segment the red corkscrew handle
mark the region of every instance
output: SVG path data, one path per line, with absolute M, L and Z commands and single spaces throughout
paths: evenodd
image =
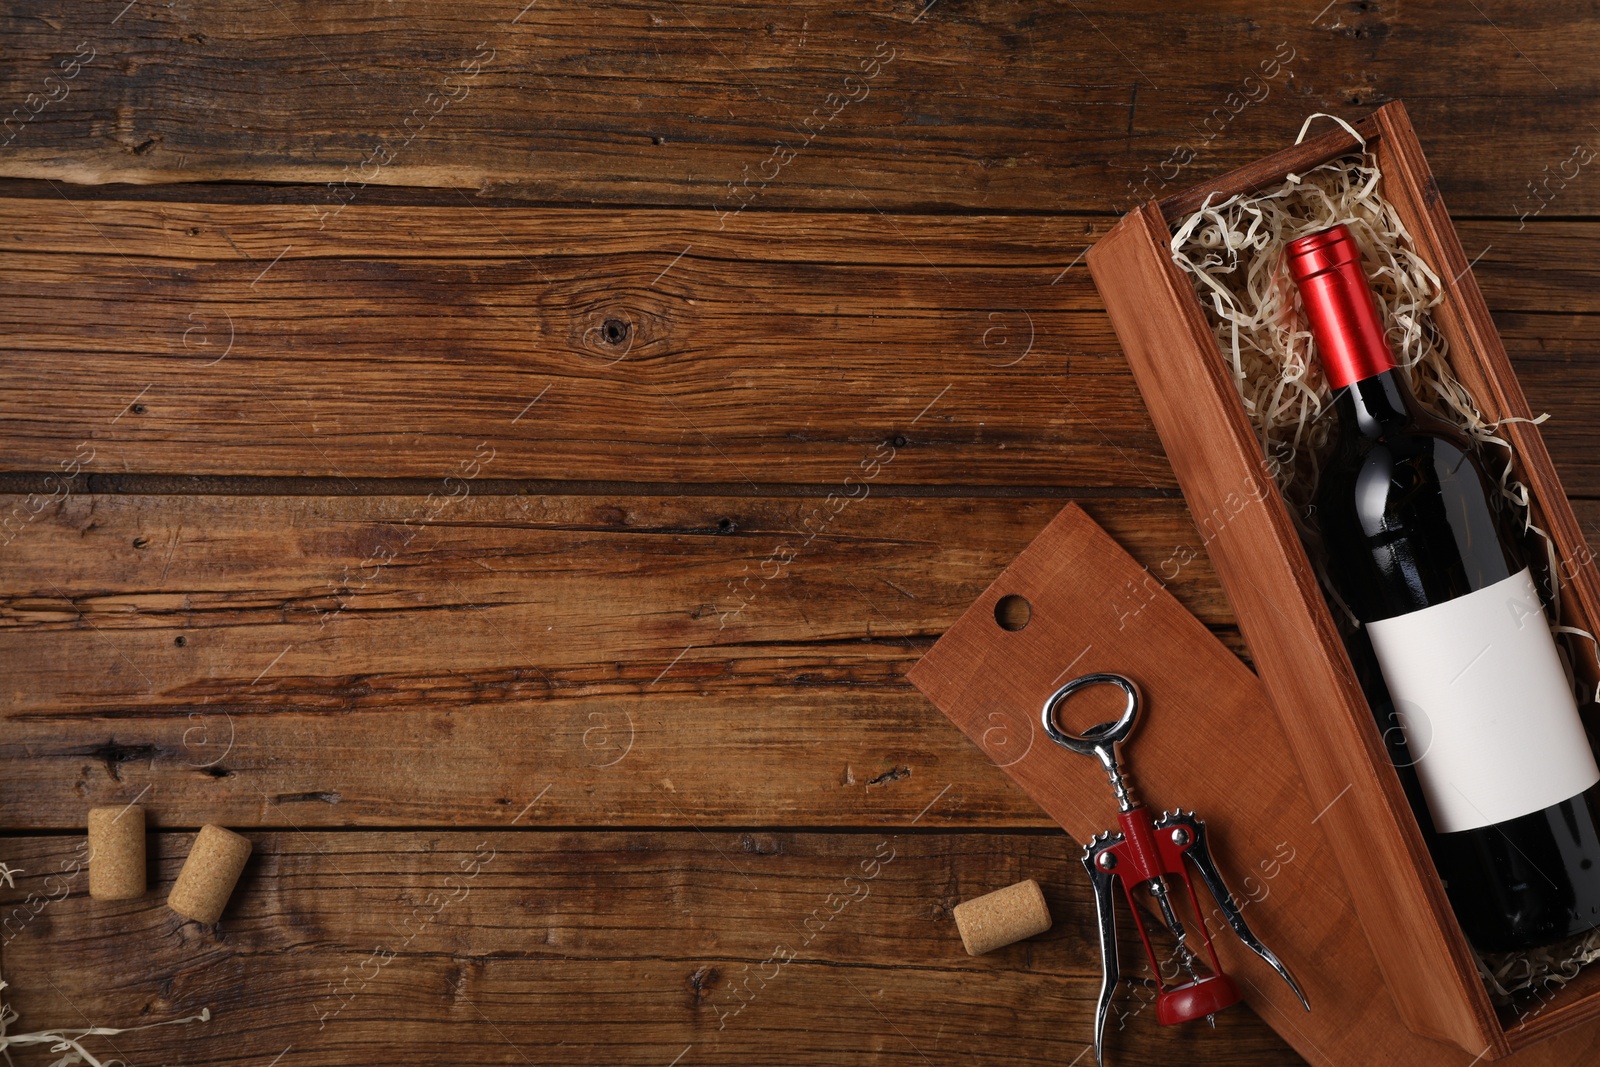
M 1241 991 L 1222 969 L 1184 859 L 1185 854 L 1196 845 L 1196 838 L 1187 828 L 1179 826 L 1158 830 L 1149 809 L 1140 804 L 1117 816 L 1124 840 L 1112 849 L 1117 856 L 1116 867 L 1148 957 L 1157 978 L 1157 1021 L 1163 1025 L 1174 1025 L 1210 1016 L 1243 1000 Z M 1193 976 L 1190 982 L 1171 986 L 1161 979 L 1162 967 L 1153 950 L 1133 896 L 1133 889 L 1159 879 L 1166 893 L 1175 881 L 1181 883 L 1191 909 L 1212 973 Z M 1185 942 L 1186 935 L 1179 926 L 1180 942 Z

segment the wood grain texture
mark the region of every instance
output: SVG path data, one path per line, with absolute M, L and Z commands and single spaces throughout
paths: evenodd
M 478 7 L 29 3 L 0 11 L 8 58 L 0 75 L 0 472 L 37 494 L 0 500 L 0 663 L 5 695 L 0 822 L 18 886 L 0 886 L 7 995 L 32 1026 L 148 1021 L 212 1005 L 213 1024 L 116 1038 L 129 1062 L 260 1063 L 1081 1063 L 1096 975 L 1076 854 L 1043 813 L 903 680 L 908 668 L 1072 496 L 1162 578 L 1188 548 L 1168 587 L 1234 652 L 1245 649 L 1081 259 L 1125 207 L 1222 175 L 1289 143 L 1305 115 L 1406 97 L 1522 382 L 1571 495 L 1600 499 L 1594 255 L 1600 189 L 1583 157 L 1600 24 L 1589 10 L 1345 1 L 1290 8 L 890 0 L 873 8 L 711 3 Z M 59 899 L 19 926 L 16 912 L 70 854 L 84 810 L 149 792 L 153 895 L 127 906 Z M 1224 1014 L 1217 1031 L 1157 1028 L 1138 1008 L 1111 1040 L 1112 1063 L 1279 1067 L 1302 1060 L 1247 1011 Z M 259 851 L 221 927 L 183 926 L 160 904 L 194 827 L 211 818 L 251 830 Z M 1045 884 L 1058 924 L 1046 937 L 976 961 L 964 956 L 945 912 L 955 901 L 1033 875 Z M 817 936 L 805 922 L 891 833 L 898 859 Z M 460 900 L 450 879 L 483 843 L 498 851 Z M 765 984 L 777 945 L 802 950 Z M 1595 536 L 1600 509 L 1579 499 L 1578 516 Z
M 744 213 L 721 229 L 709 213 L 352 206 L 327 227 L 294 206 L 0 200 L 10 230 L 0 242 L 0 326 L 10 340 L 0 359 L 11 386 L 0 399 L 0 468 L 46 472 L 92 452 L 88 473 L 450 477 L 493 451 L 481 477 L 776 484 L 845 482 L 875 456 L 878 484 L 1071 485 L 1170 490 L 1176 485 L 1080 257 L 1105 220 Z M 1593 249 L 1600 227 L 1477 223 L 1465 228 L 1492 306 L 1505 307 L 1506 341 L 1535 407 L 1554 416 L 1544 431 L 1573 495 L 1600 495 L 1600 366 L 1579 357 L 1595 339 Z
M 873 496 L 852 504 L 778 573 L 775 567 L 818 499 L 470 496 L 425 524 L 409 544 L 398 539 L 424 497 L 73 496 L 47 506 L 2 549 L 9 585 L 0 604 L 0 651 L 8 665 L 0 824 L 12 828 L 72 827 L 89 805 L 122 802 L 151 785 L 180 826 L 215 818 L 238 825 L 490 824 L 552 787 L 527 823 L 549 825 L 890 825 L 917 814 L 924 786 L 952 789 L 923 819 L 929 826 L 1047 826 L 1046 817 L 904 682 L 904 673 L 1062 507 L 1059 499 L 924 500 Z M 1199 618 L 1242 652 L 1199 532 L 1179 501 L 1083 499 L 1080 503 Z M 28 513 L 27 497 L 8 497 L 0 514 Z M 1600 504 L 1579 503 L 1585 525 L 1600 523 Z M 384 545 L 395 559 L 372 574 Z
M 550 790 L 525 823 L 551 825 L 879 825 L 911 819 L 927 802 L 924 791 L 951 788 L 926 825 L 1050 825 L 1026 799 L 903 681 L 904 672 L 1060 509 L 1061 500 L 929 500 L 867 496 L 806 533 L 821 499 L 471 496 L 432 516 L 419 498 L 144 497 L 108 495 L 53 501 L 4 548 L 10 587 L 0 606 L 0 652 L 18 668 L 5 679 L 7 727 L 0 753 L 13 788 L 0 792 L 0 818 L 8 827 L 75 826 L 88 803 L 114 803 L 150 785 L 180 826 L 212 819 L 239 825 L 491 824 Z M 1211 626 L 1232 626 L 1193 525 L 1177 500 L 1086 500 L 1085 505 Z M 6 498 L 0 514 L 27 511 L 26 498 Z M 405 520 L 431 515 L 409 540 Z
M 139 901 L 88 900 L 77 837 L 6 838 L 3 859 L 26 871 L 0 893 L 8 999 L 23 1015 L 13 1029 L 146 1023 L 212 1009 L 212 1022 L 99 1039 L 90 1046 L 134 1063 L 155 1062 L 180 1046 L 188 1064 L 360 1062 L 558 1064 L 774 1063 L 779 1064 L 931 1063 L 1061 1064 L 1082 1053 L 1099 978 L 1087 924 L 1088 888 L 1065 835 L 744 832 L 520 833 L 497 828 L 467 832 L 253 833 L 257 852 L 217 927 L 184 922 L 162 904 L 192 835 L 153 834 L 152 891 Z M 1293 1054 L 1247 1010 L 1219 1015 L 1217 1031 L 1156 1027 L 1145 990 L 1122 997 L 1108 1044 L 1118 1063 L 1167 1062 L 1262 1067 L 1293 1062 Z M 948 912 L 957 902 L 1026 876 L 1040 879 L 1057 924 L 1048 933 L 979 958 L 967 957 Z M 1264 881 L 1263 901 L 1282 890 Z
M 1101 211 L 1177 191 L 1277 150 L 1313 111 L 1362 115 L 1373 103 L 1406 98 L 1433 153 L 1457 162 L 1441 179 L 1458 211 L 1513 216 L 1538 203 L 1527 187 L 1553 174 L 1590 130 L 1586 102 L 1597 87 L 1589 58 L 1600 36 L 1594 13 L 1570 3 L 1510 12 L 1444 3 L 1229 4 L 1178 10 L 1156 1 L 1043 8 L 1016 0 L 889 0 L 865 9 L 806 4 L 506 4 L 446 10 L 415 0 L 369 9 L 331 9 L 309 3 L 146 6 L 119 13 L 80 1 L 8 6 L 3 30 L 19 57 L 0 78 L 0 98 L 16 109 L 0 172 L 78 182 L 286 181 L 456 187 L 494 196 L 574 203 L 677 204 L 864 210 Z M 1556 186 L 1562 215 L 1600 210 L 1600 184 L 1573 180 Z M 331 208 L 361 190 L 345 185 L 307 191 L 308 203 Z M 63 60 L 94 56 L 66 81 Z
M 997 455 L 1006 480 L 1171 487 L 1151 433 L 1141 435 L 1136 396 L 1086 282 L 1051 287 L 1095 230 L 1085 221 L 747 214 L 721 228 L 712 213 L 352 208 L 325 229 L 299 208 L 10 202 L 20 225 L 0 285 L 14 389 L 1 463 L 14 469 L 52 469 L 84 439 L 95 441 L 97 469 L 208 474 L 450 475 L 486 441 L 494 477 L 767 483 L 842 482 L 884 446 L 894 455 L 883 476 L 900 483 L 946 482 L 956 455 Z M 80 295 L 97 310 L 64 313 Z

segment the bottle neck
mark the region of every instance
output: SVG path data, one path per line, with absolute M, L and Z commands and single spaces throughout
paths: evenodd
M 1363 269 L 1360 250 L 1348 227 L 1341 225 L 1292 241 L 1285 253 L 1329 387 L 1337 390 L 1392 369 L 1397 365 L 1386 336 L 1383 314 Z
M 1334 403 L 1340 422 L 1342 436 L 1375 439 L 1414 422 L 1414 399 L 1402 374 L 1397 368 L 1392 368 L 1358 379 L 1334 393 Z

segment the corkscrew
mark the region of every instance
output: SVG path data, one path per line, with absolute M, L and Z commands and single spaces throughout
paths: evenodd
M 1119 830 L 1096 835 L 1085 846 L 1082 859 L 1094 889 L 1103 966 L 1102 983 L 1095 1014 L 1094 1043 L 1097 1064 L 1103 1064 L 1103 1032 L 1120 975 L 1115 924 L 1115 891 L 1120 884 L 1156 978 L 1156 1013 L 1159 1024 L 1173 1025 L 1205 1017 L 1214 1026 L 1216 1013 L 1242 1000 L 1238 987 L 1222 968 L 1185 861 L 1192 863 L 1223 917 L 1245 945 L 1270 965 L 1288 984 L 1308 1012 L 1309 1003 L 1284 964 L 1250 931 L 1208 848 L 1205 823 L 1192 812 L 1172 811 L 1155 816 L 1133 797 L 1130 779 L 1119 764 L 1117 748 L 1132 733 L 1140 710 L 1140 691 L 1130 679 L 1115 673 L 1093 673 L 1073 679 L 1052 693 L 1042 710 L 1043 727 L 1051 740 L 1074 752 L 1097 758 L 1107 773 L 1119 807 Z M 1063 730 L 1056 722 L 1057 711 L 1068 698 L 1084 688 L 1101 684 L 1115 685 L 1126 694 L 1126 705 L 1118 721 L 1097 725 L 1078 735 Z M 1160 919 L 1176 941 L 1176 961 L 1189 979 L 1173 985 L 1165 981 L 1133 891 L 1146 887 L 1160 913 Z M 1173 890 L 1180 883 L 1195 920 L 1193 932 L 1180 920 Z

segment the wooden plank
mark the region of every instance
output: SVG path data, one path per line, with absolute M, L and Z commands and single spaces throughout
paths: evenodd
M 1539 427 L 1563 483 L 1572 496 L 1593 496 L 1600 488 L 1600 419 L 1576 412 L 1571 405 L 1576 398 L 1586 394 L 1589 369 L 1594 366 L 1593 353 L 1600 350 L 1600 317 L 1554 311 L 1547 313 L 1500 312 L 1493 316 L 1533 413 L 1551 417 Z M 1587 526 L 1590 541 L 1600 541 L 1600 527 Z
M 217 928 L 182 922 L 162 904 L 190 840 L 185 833 L 152 834 L 152 892 L 135 902 L 89 901 L 73 837 L 7 838 L 3 858 L 25 872 L 0 893 L 6 936 L 7 999 L 23 1016 L 12 1032 L 55 1026 L 151 1022 L 212 1009 L 212 1022 L 122 1035 L 91 1046 L 134 1062 L 238 1063 L 414 1062 L 661 1065 L 724 1062 L 791 1064 L 921 1063 L 1065 1064 L 1083 1051 L 1098 980 L 1097 952 L 1084 933 L 1092 908 L 1074 846 L 1062 835 L 838 834 L 746 832 L 517 833 L 498 828 L 471 832 L 255 833 L 256 855 Z M 1142 990 L 1121 1000 L 1125 1026 L 1109 1035 L 1113 1062 L 1283 1067 L 1302 1062 L 1246 1009 L 1223 1013 L 1217 1027 L 1159 1028 Z M 1028 876 L 1041 880 L 1057 924 L 1044 935 L 975 959 L 965 954 L 948 913 L 954 903 Z M 1289 882 L 1263 873 L 1254 890 L 1266 902 Z
M 127 800 L 149 784 L 176 818 L 278 826 L 491 823 L 551 786 L 530 820 L 549 825 L 705 824 L 872 825 L 910 820 L 925 805 L 924 786 L 951 787 L 945 802 L 925 816 L 929 825 L 1046 825 L 1031 804 L 902 680 L 904 672 L 1061 507 L 1062 500 L 866 498 L 820 521 L 821 499 L 469 496 L 435 512 L 420 498 L 73 496 L 44 505 L 8 544 L 0 623 L 8 723 L 0 751 L 12 787 L 0 792 L 0 826 L 75 826 L 88 802 Z M 1175 500 L 1085 500 L 1087 507 L 1198 615 L 1220 628 L 1232 621 L 1187 514 Z M 31 509 L 8 497 L 0 515 Z
M 942 482 L 974 455 L 1019 456 L 1035 483 L 1171 485 L 1142 415 L 1105 427 L 1096 412 L 1135 412 L 1136 395 L 1085 284 L 1051 287 L 1091 235 L 1082 221 L 745 214 L 722 230 L 707 212 L 635 213 L 352 208 L 328 229 L 292 207 L 8 202 L 19 226 L 0 278 L 0 325 L 10 336 L 0 466 L 52 470 L 85 439 L 94 441 L 96 469 L 204 474 L 450 475 L 481 446 L 493 450 L 492 477 L 835 483 L 892 454 L 884 475 L 897 483 Z
M 422 498 L 153 497 L 94 495 L 52 502 L 6 546 L 0 633 L 7 703 L 0 827 L 55 828 L 77 825 L 88 805 L 128 800 L 149 785 L 183 826 L 220 818 L 241 825 L 489 824 L 553 786 L 527 821 L 547 825 L 903 825 L 924 807 L 923 787 L 952 788 L 922 822 L 934 826 L 1047 826 L 1036 807 L 902 680 L 904 673 L 1060 509 L 1062 500 L 868 498 L 851 504 L 777 573 L 815 499 L 471 496 L 428 521 L 408 544 L 398 539 Z M 1214 630 L 1233 625 L 1197 531 L 1177 500 L 1080 500 L 1090 513 Z M 1578 504 L 1586 526 L 1600 521 L 1600 504 Z M 396 559 L 372 573 L 385 545 Z
M 8 6 L 3 26 L 15 60 L 0 77 L 11 120 L 0 168 L 6 174 L 80 182 L 251 181 L 341 183 L 303 191 L 308 204 L 328 209 L 361 192 L 357 182 L 470 189 L 543 201 L 688 204 L 732 210 L 744 201 L 789 208 L 1087 211 L 1176 191 L 1265 155 L 1290 142 L 1306 114 L 1324 110 L 1356 116 L 1385 99 L 1407 99 L 1432 157 L 1452 161 L 1440 177 L 1450 201 L 1471 214 L 1515 215 L 1538 203 L 1528 187 L 1554 176 L 1562 215 L 1600 211 L 1600 183 L 1559 178 L 1586 126 L 1600 24 L 1589 9 L 1569 3 L 1519 13 L 1517 20 L 1440 1 L 1392 6 L 1341 0 L 1322 11 L 1239 3 L 1177 11 L 1154 0 L 1046 8 L 1004 0 L 957 7 L 902 0 L 868 9 L 786 4 L 686 3 L 670 10 L 628 4 L 595 8 L 563 3 L 442 10 L 415 0 L 355 11 L 293 1 L 264 12 L 243 2 L 192 9 L 144 5 L 111 17 L 86 0 Z
M 838 484 L 874 459 L 882 484 L 1114 485 L 1169 489 L 1175 484 L 1084 268 L 1064 270 L 1105 223 L 1079 220 L 746 213 L 720 231 L 707 213 L 352 207 L 325 229 L 293 206 L 56 201 L 0 201 L 10 253 L 0 262 L 0 325 L 10 342 L 0 361 L 11 387 L 0 399 L 0 467 L 49 472 L 93 451 L 87 472 L 446 477 L 493 450 L 482 477 Z M 1600 495 L 1600 368 L 1567 358 L 1550 365 L 1544 349 L 1588 341 L 1597 328 L 1585 316 L 1515 315 L 1507 340 L 1534 403 L 1551 412 L 1550 445 L 1574 495 Z M 1492 306 L 1598 312 L 1590 262 L 1600 228 L 1534 225 L 1520 235 L 1504 224 L 1470 224 L 1468 248 L 1489 248 L 1479 265 Z
M 1593 313 L 1600 309 L 1599 279 L 1593 251 L 1600 238 L 1600 226 L 1581 221 L 1524 221 L 1471 220 L 1456 224 L 1466 256 L 1476 257 L 1472 270 L 1491 308 L 1499 313 Z

